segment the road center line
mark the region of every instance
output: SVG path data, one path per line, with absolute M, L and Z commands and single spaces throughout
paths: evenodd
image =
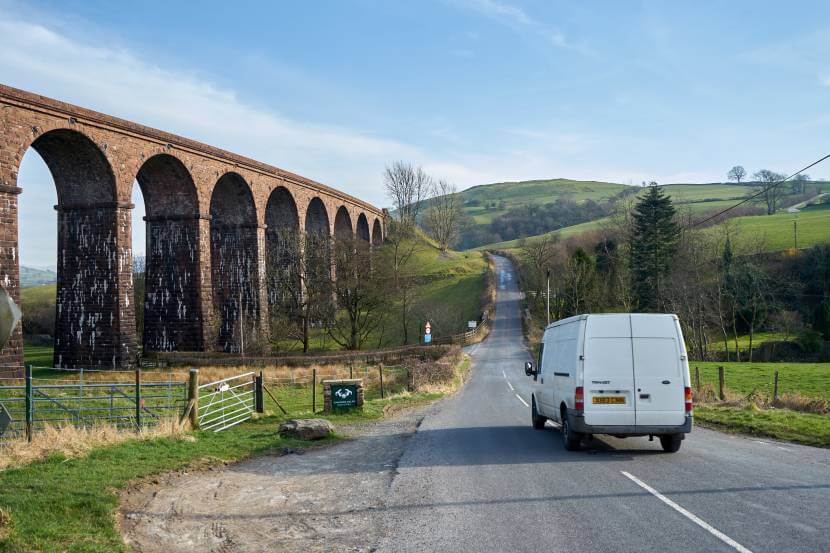
M 508 385 L 511 391 L 515 391 L 513 386 L 512 385 L 509 381 L 507 381 L 507 385 Z
M 527 407 L 529 407 L 529 405 L 519 394 L 515 394 L 516 397 Z
M 725 543 L 742 553 L 752 553 L 751 551 L 734 540 L 713 527 L 692 513 L 688 511 L 639 479 L 626 471 L 621 471 L 622 474 L 675 510 L 680 513 L 718 538 Z

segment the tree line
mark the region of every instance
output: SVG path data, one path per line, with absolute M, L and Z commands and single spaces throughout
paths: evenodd
M 704 231 L 691 229 L 692 215 L 679 212 L 661 187 L 652 186 L 638 200 L 617 207 L 607 228 L 563 241 L 554 235 L 522 242 L 517 260 L 526 300 L 535 320 L 546 321 L 546 279 L 550 275 L 550 320 L 588 312 L 668 312 L 678 314 L 690 354 L 693 358 L 752 361 L 758 354 L 757 334 L 762 331 L 776 332 L 785 339 L 770 346 L 778 351 L 764 351 L 764 357 L 827 359 L 830 352 L 830 246 L 816 246 L 807 250 L 771 253 L 765 251 L 762 236 L 741 236 L 729 219 Z

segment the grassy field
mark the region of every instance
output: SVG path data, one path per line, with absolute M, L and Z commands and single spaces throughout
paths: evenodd
M 798 249 L 804 249 L 815 245 L 830 243 L 830 203 L 802 209 L 798 214 L 789 213 L 783 210 L 773 215 L 757 215 L 737 217 L 730 220 L 737 241 L 762 239 L 764 249 L 769 252 L 786 250 L 794 247 L 794 220 L 798 221 Z M 609 223 L 609 219 L 605 218 L 564 228 L 547 234 L 558 235 L 564 239 L 601 228 Z M 733 201 L 717 201 L 689 204 L 685 204 L 692 212 L 701 216 L 708 212 L 713 212 L 733 204 Z M 518 249 L 520 240 L 512 240 L 482 246 L 474 249 L 480 251 L 502 249 Z M 705 233 L 716 233 L 720 231 L 720 226 L 714 226 L 701 231 Z M 533 240 L 545 235 L 541 235 L 527 238 Z
M 794 336 L 775 332 L 756 332 L 753 337 L 753 347 L 757 347 L 766 342 L 774 341 L 778 342 L 785 341 L 790 341 L 794 339 Z M 749 335 L 742 335 L 738 337 L 738 346 L 741 351 L 748 350 L 749 346 Z M 710 342 L 709 347 L 709 351 L 717 352 L 721 352 L 725 350 L 723 340 Z M 735 342 L 731 337 L 728 344 L 730 352 L 734 352 Z
M 718 366 L 724 366 L 726 388 L 745 395 L 755 392 L 772 395 L 774 372 L 779 371 L 779 394 L 789 393 L 830 400 L 830 363 L 781 363 L 689 362 L 693 379 L 695 366 L 700 369 L 701 383 L 717 385 L 718 379 Z
M 56 296 L 56 286 L 53 282 L 52 284 L 45 284 L 23 288 L 21 291 L 21 300 L 24 306 L 27 305 L 43 304 L 48 303 L 54 304 Z
M 807 207 L 796 214 L 788 213 L 784 210 L 772 215 L 765 215 L 738 217 L 730 220 L 739 240 L 745 239 L 755 239 L 759 237 L 764 240 L 764 248 L 768 251 L 778 251 L 793 248 L 795 244 L 794 227 L 794 221 L 797 221 L 798 235 L 798 248 L 806 248 L 814 245 L 830 243 L 830 204 Z M 703 232 L 717 232 L 717 226 Z
M 702 386 L 717 389 L 718 377 L 718 366 L 724 366 L 724 376 L 727 401 L 722 403 L 711 401 L 704 403 L 695 400 L 695 420 L 722 430 L 758 435 L 815 446 L 830 447 L 830 415 L 827 411 L 827 404 L 830 400 L 830 363 L 743 363 L 691 362 L 690 366 L 693 380 L 695 367 L 699 368 Z M 779 391 L 780 403 L 773 407 L 771 403 L 775 370 L 779 372 Z
M 53 362 L 53 346 L 36 346 L 28 344 L 24 344 L 24 363 L 33 365 L 35 367 L 51 367 Z

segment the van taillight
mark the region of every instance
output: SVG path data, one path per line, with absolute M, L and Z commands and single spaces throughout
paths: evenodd
M 690 387 L 684 387 L 685 397 L 685 413 L 691 413 L 693 409 L 692 396 L 692 391 Z
M 582 412 L 584 409 L 584 390 L 581 386 L 576 388 L 575 393 L 575 407 L 576 411 Z

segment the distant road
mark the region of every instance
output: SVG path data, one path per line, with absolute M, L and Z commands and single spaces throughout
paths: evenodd
M 530 387 L 522 365 L 530 357 L 522 342 L 519 295 L 510 261 L 497 257 L 499 283 L 496 320 L 489 339 L 468 349 L 475 359 L 471 379 L 458 394 L 433 409 L 408 442 L 391 483 L 384 512 L 386 530 L 379 551 L 532 551 L 537 552 L 698 551 L 807 552 L 830 551 L 830 452 L 826 450 L 731 435 L 695 428 L 676 455 L 663 453 L 658 442 L 642 438 L 617 439 L 601 436 L 584 452 L 565 452 L 558 431 L 550 422 L 544 431 L 534 431 L 530 424 Z
M 788 208 L 787 211 L 790 213 L 797 213 L 801 209 L 805 207 L 809 204 L 813 202 L 826 196 L 830 196 L 830 193 L 821 193 L 804 201 L 794 205 Z

